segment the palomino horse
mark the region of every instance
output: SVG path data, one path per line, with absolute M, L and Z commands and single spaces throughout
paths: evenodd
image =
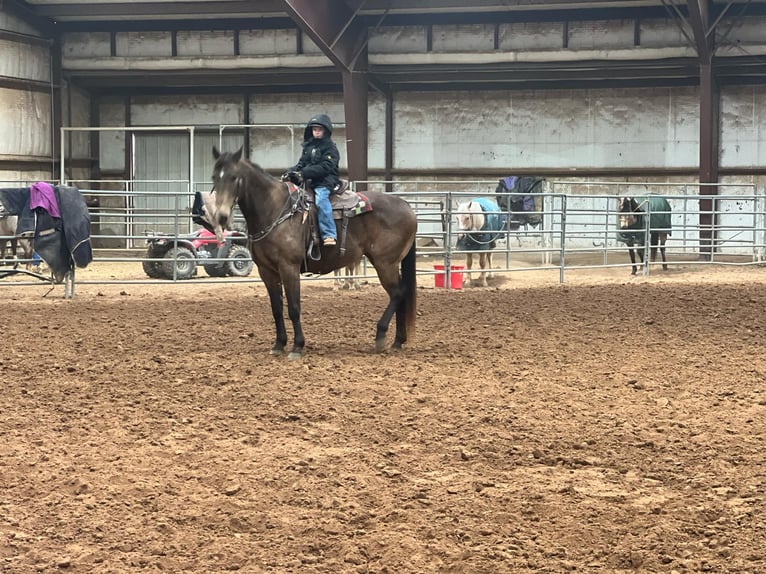
M 300 277 L 301 270 L 321 275 L 351 265 L 365 255 L 375 268 L 381 284 L 389 296 L 389 302 L 377 324 L 374 347 L 378 353 L 384 351 L 386 334 L 391 320 L 395 316 L 396 331 L 392 347 L 399 350 L 413 332 L 416 315 L 416 215 L 408 203 L 400 197 L 380 192 L 365 192 L 372 209 L 347 220 L 347 229 L 338 231 L 339 242 L 334 246 L 321 246 L 320 257 L 316 260 L 307 254 L 310 237 L 310 224 L 315 215 L 315 206 L 307 207 L 304 190 L 291 191 L 289 186 L 270 175 L 257 165 L 242 157 L 242 148 L 233 153 L 220 153 L 214 146 L 213 154 L 216 161 L 213 174 L 216 210 L 212 216 L 218 236 L 231 225 L 233 208 L 237 204 L 247 223 L 251 253 L 268 292 L 277 335 L 271 353 L 277 355 L 283 354 L 287 341 L 283 307 L 283 292 L 287 300 L 287 308 L 294 332 L 293 346 L 288 357 L 294 360 L 301 357 L 306 344 L 301 322 Z
M 618 211 L 619 232 L 617 238 L 628 246 L 632 269 L 632 275 L 636 275 L 637 270 L 634 251 L 635 246 L 641 263 L 644 263 L 644 251 L 646 244 L 647 224 L 646 217 L 649 217 L 648 225 L 651 262 L 655 262 L 658 246 L 661 254 L 663 270 L 667 270 L 665 245 L 668 237 L 671 233 L 671 206 L 663 196 L 650 195 L 644 198 L 623 197 L 619 198 Z
M 343 270 L 337 269 L 334 272 L 334 290 L 348 290 L 352 289 L 357 290 L 361 290 L 362 286 L 361 280 L 357 277 L 361 274 L 362 268 L 362 263 L 360 259 L 359 261 L 353 263 L 345 268 L 345 276 L 343 276 Z
M 475 285 L 471 278 L 470 272 L 473 262 L 473 251 L 478 252 L 481 271 L 478 281 L 479 286 L 488 287 L 487 278 L 492 278 L 492 250 L 496 245 L 496 240 L 502 226 L 502 219 L 498 205 L 492 200 L 485 198 L 478 198 L 459 205 L 457 209 L 458 231 L 458 240 L 456 248 L 467 251 L 466 260 L 466 277 L 471 285 Z

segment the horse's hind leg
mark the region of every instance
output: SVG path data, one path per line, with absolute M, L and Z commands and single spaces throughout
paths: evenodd
M 659 247 L 661 255 L 662 263 L 662 269 L 666 272 L 668 269 L 666 257 L 666 250 L 665 245 L 668 237 L 667 233 L 661 233 L 659 238 L 660 242 L 660 247 Z
M 636 259 L 635 252 L 633 245 L 634 244 L 628 244 L 628 248 L 629 256 L 631 261 L 632 269 L 631 275 L 636 275 L 637 273 Z
M 403 299 L 403 294 L 401 290 L 399 272 L 397 265 L 393 264 L 385 267 L 381 266 L 376 268 L 381 284 L 389 296 L 389 302 L 381 317 L 376 324 L 375 349 L 379 353 L 385 351 L 385 341 L 387 332 L 391 321 L 396 313 L 396 333 L 393 347 L 398 349 L 406 342 L 407 338 L 405 321 L 402 313 L 397 312 Z

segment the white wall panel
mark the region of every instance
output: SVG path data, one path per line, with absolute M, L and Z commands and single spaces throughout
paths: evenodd
M 194 96 L 155 96 L 137 97 L 132 100 L 131 109 L 132 125 L 154 126 L 191 125 L 210 125 L 243 123 L 243 98 L 236 95 L 217 96 L 213 95 L 196 95 Z
M 64 96 L 70 100 L 65 102 L 64 107 L 70 117 L 67 125 L 71 126 L 85 127 L 90 125 L 90 98 L 87 92 L 80 89 L 73 85 L 67 85 L 69 89 L 63 90 Z M 69 140 L 71 156 L 77 158 L 85 158 L 90 157 L 90 144 L 91 132 L 70 132 Z
M 286 30 L 279 29 L 275 30 L 241 30 L 239 39 L 240 53 L 242 56 L 256 55 L 295 54 L 297 51 L 297 34 L 299 33 L 294 30 Z
M 286 124 L 294 126 L 294 140 L 291 141 L 289 129 L 283 128 L 260 128 L 253 131 L 251 137 L 251 158 L 265 168 L 278 170 L 295 164 L 299 158 L 305 125 L 312 116 L 319 113 L 325 113 L 329 115 L 334 125 L 333 138 L 339 150 L 341 168 L 347 167 L 347 155 L 345 141 L 345 130 L 335 124 L 345 124 L 345 117 L 342 94 L 294 94 L 260 95 L 252 99 L 250 115 L 252 124 Z
M 116 36 L 116 55 L 124 57 L 170 57 L 172 54 L 172 37 L 170 32 L 119 32 Z
M 376 29 L 370 29 L 368 49 L 370 53 L 425 53 L 427 49 L 427 41 L 426 28 L 423 26 L 392 26 L 390 27 L 383 27 Z
M 79 58 L 108 57 L 111 53 L 111 41 L 109 32 L 93 32 L 89 33 L 69 33 L 63 35 L 62 46 L 62 55 L 64 59 L 69 58 Z
M 18 42 L 0 39 L 0 76 L 5 76 L 45 82 L 50 82 L 50 52 L 48 47 L 24 42 Z
M 125 131 L 100 131 L 98 135 L 99 139 L 99 163 L 102 171 L 122 171 L 125 166 Z M 122 99 L 101 101 L 99 108 L 99 126 L 106 127 L 124 126 L 126 115 L 125 105 Z
M 640 90 L 593 90 L 534 92 L 496 92 L 472 94 L 456 92 L 398 94 L 395 101 L 395 167 L 405 169 L 451 168 L 462 165 L 478 168 L 509 168 L 516 169 L 586 167 L 685 167 L 696 165 L 698 156 L 698 124 L 696 118 L 696 92 L 690 89 L 644 89 Z
M 634 20 L 612 20 L 610 21 L 595 21 L 573 22 L 569 23 L 569 30 L 568 45 L 570 49 L 605 49 L 628 48 L 634 46 Z
M 504 51 L 535 50 L 546 50 L 561 49 L 563 45 L 563 25 L 559 22 L 545 22 L 541 23 L 523 23 L 501 24 L 499 31 L 499 48 Z
M 728 88 L 722 91 L 721 114 L 721 136 L 720 140 L 721 154 L 720 167 L 761 167 L 766 165 L 766 87 L 760 86 Z
M 0 151 L 0 155 L 31 156 L 49 156 L 51 152 L 51 99 L 50 94 L 30 91 L 0 88 Z
M 14 32 L 36 36 L 40 36 L 41 35 L 39 31 L 29 24 L 16 16 L 3 9 L 3 5 L 0 1 L 0 29 L 6 30 Z
M 432 40 L 433 51 L 440 52 L 485 51 L 494 49 L 494 25 L 487 25 L 478 24 L 474 25 L 433 25 Z
M 179 31 L 177 34 L 177 50 L 178 56 L 198 56 L 202 57 L 217 56 L 230 56 L 234 55 L 234 31 L 194 31 Z
M 716 32 L 716 42 L 719 44 L 757 43 L 762 44 L 766 38 L 766 17 L 760 16 L 747 16 L 747 18 L 737 18 L 724 20 L 723 24 L 717 27 Z M 743 51 L 743 56 L 747 53 Z
M 675 47 L 688 45 L 688 41 L 679 28 L 676 22 L 657 19 L 640 20 L 640 45 L 644 47 L 654 48 L 671 47 Z

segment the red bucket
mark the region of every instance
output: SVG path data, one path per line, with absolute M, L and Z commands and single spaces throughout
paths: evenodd
M 462 289 L 463 283 L 463 272 L 464 266 L 452 265 L 450 268 L 450 287 L 453 289 Z M 441 272 L 434 275 L 435 288 L 445 288 L 445 282 L 446 274 L 444 271 L 444 265 L 434 265 L 434 270 Z

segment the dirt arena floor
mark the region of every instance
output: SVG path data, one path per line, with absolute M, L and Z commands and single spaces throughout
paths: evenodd
M 372 354 L 374 326 L 386 299 L 372 279 L 361 292 L 334 292 L 328 282 L 304 282 L 304 324 L 309 346 L 301 362 L 268 356 L 273 330 L 265 289 L 258 283 L 217 284 L 201 278 L 181 285 L 148 283 L 133 269 L 122 285 L 98 283 L 120 277 L 120 270 L 96 263 L 79 273 L 75 299 L 63 300 L 63 288 L 0 283 L 3 327 L 0 358 L 0 572 L 345 573 L 554 573 L 569 572 L 766 573 L 766 359 L 763 351 L 766 268 L 679 267 L 632 280 L 626 268 L 573 272 L 559 285 L 557 272 L 517 273 L 496 278 L 487 289 L 434 290 L 432 276 L 420 278 L 418 335 L 402 353 Z

